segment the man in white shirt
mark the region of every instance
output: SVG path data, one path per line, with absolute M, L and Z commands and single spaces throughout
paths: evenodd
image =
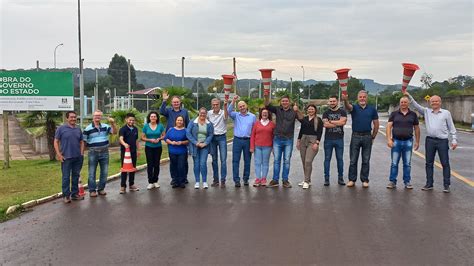
M 441 97 L 435 95 L 430 98 L 430 108 L 424 107 L 417 103 L 409 93 L 405 91 L 405 95 L 409 97 L 414 108 L 424 115 L 427 134 L 425 142 L 426 160 L 426 175 L 427 181 L 422 190 L 427 191 L 433 189 L 433 169 L 435 154 L 438 153 L 443 169 L 443 178 L 444 188 L 443 192 L 448 193 L 450 192 L 450 178 L 451 174 L 449 160 L 449 134 L 452 138 L 451 147 L 454 151 L 457 146 L 457 140 L 456 131 L 451 114 L 448 110 L 441 108 Z
M 212 109 L 208 111 L 207 118 L 214 126 L 214 135 L 210 147 L 210 151 L 212 158 L 213 180 L 212 187 L 218 187 L 219 185 L 218 152 L 220 156 L 221 168 L 221 175 L 220 182 L 221 187 L 225 187 L 226 178 L 227 174 L 227 168 L 226 164 L 227 158 L 227 142 L 226 138 L 227 126 L 228 113 L 227 106 L 227 101 L 224 102 L 224 109 L 220 109 L 220 99 L 214 98 L 211 102 Z

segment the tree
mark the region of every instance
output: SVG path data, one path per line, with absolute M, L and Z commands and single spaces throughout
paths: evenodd
M 39 132 L 46 135 L 48 148 L 48 152 L 50 161 L 56 161 L 56 156 L 54 146 L 54 137 L 57 125 L 61 123 L 62 119 L 62 112 L 58 111 L 33 111 L 29 112 L 22 123 L 23 127 L 40 127 Z
M 422 89 L 429 89 L 432 85 L 432 81 L 433 75 L 426 72 L 424 72 L 421 77 L 420 80 L 422 83 Z
M 123 56 L 115 54 L 111 60 L 107 73 L 111 76 L 112 80 L 112 85 L 117 86 L 124 86 L 128 85 L 128 63 L 127 59 Z M 136 74 L 135 69 L 133 65 L 131 65 L 130 75 L 131 77 L 131 85 L 134 86 L 136 85 Z

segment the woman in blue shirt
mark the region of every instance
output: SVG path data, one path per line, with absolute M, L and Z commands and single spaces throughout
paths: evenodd
M 154 188 L 159 188 L 158 178 L 160 170 L 160 161 L 162 153 L 162 147 L 161 140 L 164 138 L 165 132 L 164 126 L 160 123 L 158 112 L 153 111 L 148 114 L 147 119 L 148 123 L 143 126 L 141 139 L 145 142 L 145 151 L 147 163 L 147 172 L 149 185 L 147 187 L 148 191 Z
M 168 148 L 170 160 L 170 174 L 172 178 L 172 187 L 175 188 L 180 187 L 185 189 L 185 184 L 187 169 L 187 164 L 185 163 L 187 160 L 187 146 L 189 142 L 186 136 L 186 130 L 184 125 L 184 121 L 185 121 L 183 116 L 177 116 L 175 122 L 175 126 L 170 128 L 167 132 L 164 139 L 168 145 Z
M 200 189 L 200 177 L 202 174 L 202 185 L 204 189 L 208 189 L 207 178 L 207 160 L 209 152 L 209 145 L 214 135 L 214 128 L 212 124 L 207 119 L 207 112 L 206 108 L 202 107 L 199 110 L 199 115 L 194 121 L 189 123 L 186 132 L 187 137 L 191 144 L 190 147 L 190 151 L 193 157 L 194 161 L 194 173 L 196 182 L 195 185 L 195 189 Z

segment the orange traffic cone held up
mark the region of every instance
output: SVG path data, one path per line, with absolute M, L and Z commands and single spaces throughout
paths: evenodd
M 235 76 L 231 75 L 230 75 L 224 74 L 226 75 L 222 75 L 223 80 L 224 84 L 224 92 L 225 100 L 228 100 L 229 98 L 230 93 Z
M 419 66 L 415 64 L 407 63 L 402 63 L 403 69 L 404 67 L 402 82 L 402 92 L 405 92 L 408 86 L 408 85 L 417 69 L 418 70 L 419 70 Z
M 261 73 L 262 77 L 262 81 L 264 88 L 264 96 L 266 96 L 270 94 L 270 90 L 272 78 L 272 71 L 276 70 L 274 69 L 259 69 L 259 70 Z
M 342 68 L 344 69 L 339 69 L 335 71 L 334 71 L 337 75 L 338 76 L 339 86 L 343 95 L 347 95 L 347 90 L 349 78 L 349 76 L 348 74 L 351 69 L 347 68 Z
M 134 172 L 138 170 L 133 166 L 133 165 L 131 157 L 130 148 L 126 148 L 124 156 L 123 164 L 122 165 L 121 172 Z

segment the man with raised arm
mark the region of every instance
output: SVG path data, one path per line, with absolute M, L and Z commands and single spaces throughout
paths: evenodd
M 443 169 L 443 181 L 444 187 L 443 192 L 448 193 L 450 192 L 450 181 L 451 173 L 449 159 L 449 134 L 452 138 L 451 143 L 451 147 L 454 151 L 457 146 L 457 140 L 456 131 L 451 114 L 448 110 L 441 108 L 442 101 L 440 96 L 435 95 L 430 98 L 430 108 L 424 107 L 417 103 L 409 93 L 405 91 L 405 95 L 408 96 L 414 108 L 424 116 L 427 134 L 425 141 L 426 161 L 425 167 L 426 171 L 426 185 L 421 189 L 425 191 L 433 190 L 433 169 L 435 154 L 438 153 Z
M 289 180 L 290 162 L 293 149 L 295 120 L 297 119 L 301 121 L 304 117 L 303 113 L 299 111 L 298 107 L 296 103 L 291 107 L 289 96 L 283 96 L 280 100 L 280 105 L 278 107 L 271 105 L 269 95 L 264 95 L 266 108 L 276 116 L 276 126 L 274 132 L 273 151 L 274 149 L 274 166 L 273 179 L 269 182 L 268 187 L 279 187 L 279 182 L 280 170 L 282 169 L 282 184 L 284 188 L 291 188 L 292 186 Z M 281 166 L 282 156 L 283 158 L 283 168 Z
M 361 152 L 362 156 L 362 162 L 360 174 L 360 178 L 364 188 L 369 188 L 369 181 L 370 161 L 372 146 L 373 142 L 377 135 L 379 127 L 379 119 L 378 114 L 375 108 L 368 104 L 368 93 L 364 90 L 359 91 L 357 96 L 358 102 L 357 104 L 353 104 L 349 103 L 348 96 L 343 94 L 342 98 L 346 109 L 351 114 L 352 120 L 352 133 L 350 145 L 350 164 L 348 177 L 349 181 L 346 187 L 354 187 L 357 179 L 357 170 L 359 155 Z

